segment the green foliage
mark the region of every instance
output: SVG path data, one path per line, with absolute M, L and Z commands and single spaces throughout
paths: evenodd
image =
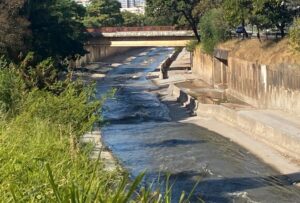
M 95 173 L 92 176 L 87 183 L 85 187 L 81 188 L 73 184 L 64 190 L 61 190 L 55 182 L 52 171 L 49 165 L 47 165 L 47 168 L 51 185 L 55 194 L 56 200 L 58 202 L 70 202 L 74 203 L 81 202 L 92 202 L 115 203 L 126 203 L 130 202 L 135 203 L 172 203 L 172 186 L 169 181 L 169 175 L 166 179 L 166 187 L 164 195 L 161 194 L 159 190 L 154 190 L 151 185 L 148 187 L 143 187 L 139 188 L 142 183 L 145 174 L 143 173 L 138 176 L 131 183 L 127 175 L 125 176 L 119 184 L 115 188 L 111 193 L 104 193 L 101 186 L 101 183 L 98 183 L 98 187 L 94 189 L 93 184 L 97 183 L 94 177 Z M 183 191 L 178 202 L 179 203 L 189 203 L 189 200 L 193 194 L 199 182 L 195 184 L 195 185 L 191 192 L 187 195 Z M 200 198 L 198 202 L 203 202 Z
M 256 20 L 257 21 L 253 23 L 259 28 L 273 28 L 275 27 L 281 32 L 282 38 L 285 34 L 285 28 L 292 22 L 294 13 L 290 9 L 287 2 L 284 2 L 280 0 L 253 0 L 254 14 L 253 12 L 254 17 L 253 17 L 255 20 L 255 16 L 258 16 Z
M 225 17 L 227 21 L 231 26 L 236 27 L 240 25 L 241 25 L 245 26 L 249 21 L 250 16 L 251 18 L 252 8 L 252 0 L 224 0 L 223 5 Z
M 296 18 L 295 17 L 294 22 L 289 31 L 289 40 L 291 47 L 295 50 L 300 51 L 300 18 Z
M 142 14 L 138 14 L 127 11 L 123 11 L 122 14 L 122 18 L 123 16 L 124 21 L 123 25 L 126 26 L 130 27 L 132 26 L 136 26 L 136 27 L 140 26 L 144 26 L 145 16 Z
M 38 55 L 42 60 L 51 57 L 57 61 L 61 61 L 65 59 L 74 59 L 80 55 L 84 55 L 86 52 L 83 46 L 86 39 L 85 28 L 81 22 L 85 14 L 85 8 L 71 0 L 46 0 L 42 1 L 38 0 L 27 1 L 26 10 L 27 15 L 30 22 L 30 29 L 32 33 L 31 39 L 27 45 L 30 49 L 32 51 Z
M 228 37 L 228 33 L 229 27 L 226 23 L 226 22 L 224 18 L 224 14 L 222 9 L 212 9 L 203 16 L 200 23 L 201 44 L 203 51 L 209 54 L 212 54 L 216 45 L 221 42 L 225 41 Z
M 245 26 L 249 24 L 255 25 L 258 29 L 258 31 L 262 29 L 273 28 L 277 28 L 281 32 L 282 38 L 285 34 L 285 29 L 292 21 L 294 13 L 291 8 L 296 5 L 290 3 L 289 1 L 275 0 L 224 0 L 223 5 L 227 22 L 233 27 L 236 27 L 240 25 Z
M 198 33 L 197 27 L 200 19 L 200 15 L 199 15 L 198 10 L 196 10 L 197 6 L 200 2 L 200 0 L 163 0 L 165 1 L 157 0 L 148 0 L 146 3 L 146 16 L 150 16 L 155 20 L 156 18 L 158 23 L 161 20 L 169 25 L 178 25 L 180 22 L 179 26 L 188 27 L 190 27 L 194 32 L 195 36 L 198 41 L 200 41 L 200 37 Z
M 121 9 L 121 5 L 119 1 L 115 0 L 92 0 L 90 4 L 88 5 L 87 10 L 87 14 L 84 20 L 84 23 L 86 27 L 92 27 L 113 26 L 120 26 L 122 25 L 124 20 L 123 21 L 122 15 L 120 9 Z
M 0 118 L 1 116 L 3 120 L 3 117 L 8 118 L 15 114 L 19 111 L 20 105 L 23 99 L 25 86 L 23 82 L 17 75 L 15 70 L 14 69 L 10 69 L 8 63 L 2 58 L 4 57 L 0 57 Z
M 167 0 L 168 1 L 150 0 L 146 0 L 146 6 L 145 10 L 146 22 L 147 25 L 154 25 L 158 26 L 171 25 L 175 25 L 177 21 L 178 17 L 179 14 L 175 13 L 172 9 L 171 5 L 171 1 Z
M 58 83 L 58 68 L 56 68 L 54 60 L 51 58 L 49 58 L 43 61 L 39 62 L 33 52 L 29 52 L 25 58 L 20 64 L 19 66 L 16 66 L 16 69 L 25 83 L 27 88 L 28 89 L 32 89 L 34 88 L 51 90 L 53 85 Z
M 61 189 L 72 183 L 84 186 L 86 180 L 90 178 L 94 162 L 87 159 L 92 148 L 79 148 L 77 141 L 79 137 L 92 128 L 93 124 L 99 120 L 99 111 L 102 102 L 94 99 L 93 87 L 80 88 L 71 82 L 60 95 L 56 95 L 48 91 L 35 89 L 30 91 L 25 91 L 19 73 L 14 69 L 5 68 L 0 70 L 0 101 L 1 107 L 0 116 L 0 141 L 1 145 L 0 152 L 0 191 L 1 201 L 8 202 L 13 200 L 12 190 L 16 198 L 22 202 L 50 201 L 54 201 L 54 194 L 47 178 L 47 172 L 45 164 L 49 163 L 55 171 L 55 176 Z M 97 172 L 97 179 L 98 183 L 104 181 L 108 183 L 112 181 L 110 175 L 103 172 L 100 168 Z M 7 118 L 9 113 L 10 119 Z
M 191 40 L 191 42 L 190 40 L 186 46 L 186 50 L 190 52 L 193 52 L 196 48 L 199 44 L 200 45 L 198 41 L 194 40 Z

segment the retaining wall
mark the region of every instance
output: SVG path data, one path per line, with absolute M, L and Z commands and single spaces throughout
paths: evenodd
M 194 52 L 193 55 L 193 57 L 192 72 L 198 76 L 203 80 L 209 84 L 213 85 L 213 60 L 211 56 L 201 52 L 201 49 L 197 47 Z
M 269 66 L 255 63 L 235 58 L 229 57 L 228 62 L 229 63 L 227 75 L 228 75 L 228 92 L 232 95 L 241 99 L 248 103 L 260 108 L 265 108 L 278 109 L 298 114 L 300 114 L 300 67 L 294 67 L 284 64 L 273 66 Z
M 86 65 L 90 63 L 99 61 L 102 59 L 121 53 L 125 52 L 132 49 L 133 48 L 127 47 L 116 47 L 102 46 L 94 45 L 96 46 L 91 45 L 87 45 L 85 48 L 89 53 L 82 57 L 78 60 L 75 62 L 75 66 L 78 67 L 80 67 Z
M 256 63 L 229 56 L 227 60 L 208 55 L 201 52 L 200 48 L 197 48 L 193 54 L 193 65 L 192 70 L 194 74 L 199 76 L 199 78 L 210 84 L 215 86 L 220 84 L 226 87 L 228 93 L 246 102 L 247 103 L 259 108 L 263 108 L 278 109 L 293 113 L 300 114 L 300 65 L 294 65 L 294 66 L 287 64 L 274 65 L 270 66 Z

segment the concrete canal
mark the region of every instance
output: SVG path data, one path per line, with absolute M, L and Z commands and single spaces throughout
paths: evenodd
M 116 96 L 106 102 L 103 110 L 104 120 L 109 123 L 103 128 L 103 138 L 105 143 L 133 177 L 146 170 L 147 176 L 145 181 L 150 183 L 167 173 L 171 174 L 170 180 L 175 183 L 173 187 L 173 202 L 177 202 L 182 191 L 189 192 L 200 178 L 200 183 L 196 189 L 192 202 L 198 202 L 197 197 L 201 197 L 206 202 L 300 202 L 300 190 L 292 185 L 289 179 L 267 165 L 246 150 L 236 144 L 216 133 L 191 123 L 181 121 L 190 116 L 185 110 L 175 103 L 169 102 L 161 102 L 156 93 L 158 89 L 147 77 L 147 73 L 154 71 L 159 65 L 173 50 L 169 48 L 149 48 L 137 52 L 108 73 L 104 79 L 96 85 L 99 93 L 112 88 L 116 89 Z

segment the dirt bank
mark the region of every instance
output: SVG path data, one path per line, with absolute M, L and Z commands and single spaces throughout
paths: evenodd
M 296 65 L 300 66 L 300 52 L 297 52 L 291 49 L 289 45 L 288 39 L 283 39 L 279 41 L 275 41 L 267 40 L 260 41 L 257 39 L 250 39 L 246 40 L 231 40 L 226 42 L 219 45 L 218 48 L 223 49 L 230 51 L 229 56 L 238 58 L 243 59 L 249 61 L 256 61 L 261 64 L 270 65 L 285 64 Z

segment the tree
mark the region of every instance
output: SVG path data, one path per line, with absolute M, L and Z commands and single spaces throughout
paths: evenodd
M 25 17 L 21 15 L 22 9 L 24 5 L 25 0 L 0 0 L 0 11 L 1 9 L 0 16 L 0 55 L 4 55 L 11 59 L 17 60 L 19 53 L 26 50 L 25 43 L 24 45 L 24 40 L 30 33 L 28 29 L 29 23 Z
M 87 14 L 84 20 L 84 23 L 86 27 L 93 27 L 112 26 L 120 26 L 122 25 L 124 21 L 120 10 L 121 9 L 121 5 L 119 1 L 115 0 L 92 0 L 90 4 L 88 5 L 87 10 Z
M 287 26 L 288 25 L 292 23 L 293 17 L 293 12 L 289 9 L 288 4 L 288 2 L 284 0 L 254 0 L 256 6 L 257 4 L 258 9 L 260 9 L 263 14 L 269 21 L 272 27 L 276 27 L 280 32 L 282 37 L 286 36 L 285 35 L 285 30 Z
M 272 26 L 272 23 L 270 19 L 265 11 L 264 6 L 264 0 L 253 0 L 253 6 L 252 15 L 249 19 L 251 24 L 256 26 L 257 30 L 257 36 L 260 40 L 260 30 L 261 30 L 273 27 Z
M 293 25 L 290 27 L 289 34 L 289 42 L 292 48 L 296 50 L 296 51 L 300 51 L 300 18 L 295 18 Z
M 30 22 L 30 28 L 33 35 L 29 44 L 30 50 L 34 52 L 39 56 L 41 60 L 51 57 L 56 60 L 62 61 L 66 59 L 74 59 L 87 53 L 84 48 L 84 43 L 86 39 L 85 28 L 81 22 L 85 14 L 85 8 L 71 0 L 31 0 L 27 2 L 26 9 L 27 15 Z
M 205 53 L 211 54 L 213 53 L 215 46 L 219 43 L 224 41 L 229 37 L 228 33 L 229 27 L 225 22 L 224 16 L 224 12 L 223 10 L 219 8 L 220 9 L 212 9 L 206 13 L 205 14 L 201 19 L 200 22 L 201 45 L 201 46 Z
M 198 26 L 201 16 L 210 9 L 216 6 L 218 2 L 221 2 L 221 0 L 163 0 L 165 1 L 157 0 L 147 0 L 146 9 L 146 15 L 150 15 L 154 17 L 160 19 L 158 18 L 166 19 L 166 21 L 175 25 L 183 27 L 188 27 L 192 29 L 198 42 L 200 42 L 200 36 L 198 32 Z
M 224 0 L 223 5 L 225 17 L 230 26 L 235 27 L 239 26 L 240 24 L 244 28 L 246 25 L 250 20 L 253 8 L 252 5 L 252 0 Z M 244 29 L 243 28 L 244 34 L 247 38 L 248 36 L 248 34 L 246 30 Z
M 162 1 L 158 0 L 146 0 L 146 6 L 145 10 L 146 22 L 147 25 L 153 25 L 162 26 L 169 25 L 173 25 L 177 24 L 177 23 L 179 16 L 172 8 L 171 5 L 171 1 L 169 0 Z
M 123 11 L 122 14 L 122 18 L 123 16 L 124 21 L 123 25 L 126 26 L 142 26 L 146 23 L 144 22 L 145 20 L 145 16 L 142 14 L 138 14 L 127 11 Z

